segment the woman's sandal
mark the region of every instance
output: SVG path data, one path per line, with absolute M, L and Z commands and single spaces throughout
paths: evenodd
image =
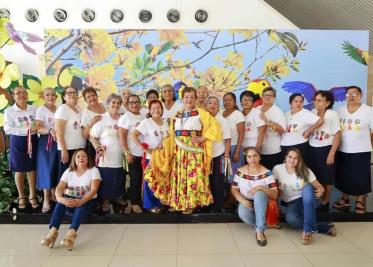
M 313 237 L 313 233 L 307 233 L 303 232 L 301 237 L 302 241 L 302 244 L 305 245 L 310 245 L 312 243 Z
M 333 204 L 333 208 L 337 210 L 345 211 L 349 211 L 351 207 L 349 199 L 346 199 L 342 197 L 338 201 Z
M 260 239 L 258 238 L 258 234 L 259 233 L 255 232 L 255 235 L 257 243 L 259 246 L 265 246 L 267 243 L 266 237 L 264 233 L 262 233 L 264 238 L 265 239 Z
M 187 208 L 186 210 L 182 211 L 182 214 L 187 215 L 189 215 L 193 213 L 194 211 L 194 209 L 192 208 Z
M 38 201 L 37 203 L 37 198 L 35 197 L 32 198 L 31 199 L 30 197 L 29 202 L 31 206 L 33 211 L 39 210 L 37 209 L 40 207 Z
M 154 214 L 158 214 L 161 213 L 161 209 L 159 207 L 156 207 L 149 209 L 149 212 Z
M 360 201 L 356 200 L 355 203 L 355 213 L 358 214 L 365 214 L 366 210 L 365 201 L 363 200 L 364 201 Z
M 76 230 L 70 229 L 67 233 L 65 237 L 61 242 L 61 247 L 66 249 L 70 251 L 74 248 L 73 247 L 75 240 L 77 236 Z
M 43 214 L 47 214 L 51 213 L 51 208 L 50 204 L 46 205 L 43 204 L 42 210 L 41 210 Z
M 46 246 L 50 248 L 54 248 L 53 247 L 58 236 L 58 230 L 56 228 L 52 228 L 48 234 L 48 235 L 44 237 L 41 241 L 41 245 Z
M 142 214 L 143 212 L 142 208 L 138 205 L 132 205 L 131 208 L 132 213 L 138 214 Z
M 18 203 L 18 211 L 21 212 L 25 211 L 27 209 L 26 202 L 24 197 L 19 197 L 17 201 Z

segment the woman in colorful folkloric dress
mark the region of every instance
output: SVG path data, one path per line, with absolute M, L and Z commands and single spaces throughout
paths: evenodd
M 133 213 L 139 214 L 143 212 L 141 206 L 141 194 L 142 182 L 143 170 L 141 164 L 142 160 L 143 150 L 134 143 L 131 138 L 131 134 L 135 129 L 145 118 L 140 112 L 141 106 L 140 96 L 132 94 L 129 98 L 128 105 L 129 103 L 129 110 L 125 114 L 121 116 L 118 123 L 119 129 L 118 128 L 119 138 L 122 150 L 125 156 L 126 164 L 128 164 L 128 172 L 130 177 L 130 181 L 129 196 L 131 203 L 131 209 Z
M 87 145 L 87 149 L 88 153 L 92 160 L 94 160 L 96 155 L 96 151 L 89 140 L 90 138 L 90 130 L 97 122 L 101 120 L 103 115 L 107 111 L 104 105 L 98 101 L 99 99 L 96 90 L 92 87 L 87 87 L 82 91 L 82 95 L 84 99 L 87 104 L 87 108 L 82 112 L 81 125 L 83 129 L 83 137 L 88 140 Z
M 262 146 L 266 130 L 265 123 L 261 118 L 261 113 L 260 109 L 254 108 L 253 105 L 256 100 L 255 93 L 248 91 L 243 91 L 240 96 L 240 100 L 242 108 L 242 112 L 244 116 L 245 120 L 245 128 L 243 146 L 244 148 L 251 147 L 256 147 L 260 151 Z
M 28 94 L 26 89 L 22 87 L 16 87 L 12 92 L 12 96 L 15 101 L 15 104 L 5 110 L 4 130 L 7 135 L 10 135 L 10 154 L 9 165 L 10 171 L 15 172 L 15 179 L 18 192 L 18 207 L 20 211 L 26 210 L 26 202 L 24 192 L 24 175 L 27 174 L 29 189 L 29 202 L 34 210 L 38 209 L 39 205 L 37 201 L 36 192 L 36 164 L 38 139 L 37 132 L 38 129 L 35 123 L 36 107 L 27 104 L 28 98 Z
M 149 117 L 141 122 L 132 133 L 132 139 L 134 143 L 144 151 L 143 160 L 143 167 L 148 164 L 151 158 L 151 152 L 156 149 L 162 145 L 162 140 L 169 135 L 168 130 L 169 130 L 168 123 L 162 119 L 163 106 L 161 100 L 152 100 L 149 105 L 149 109 L 150 111 L 148 115 Z M 147 181 L 145 181 L 143 191 L 143 207 L 148 210 L 152 213 L 158 213 L 161 211 L 160 206 L 160 201 L 156 198 L 155 198 L 153 193 L 150 189 Z M 142 135 L 142 141 L 138 138 Z
M 161 94 L 161 99 L 163 103 L 163 113 L 162 118 L 169 122 L 171 118 L 175 116 L 178 111 L 182 109 L 182 104 L 178 103 L 172 86 L 171 84 L 167 84 L 163 86 L 162 85 Z
M 373 111 L 372 107 L 366 105 L 361 102 L 362 96 L 362 89 L 356 86 L 349 86 L 346 93 L 347 101 L 347 105 L 341 107 L 338 111 L 342 133 L 341 136 L 341 142 L 336 160 L 336 178 L 335 185 L 343 194 L 339 201 L 332 206 L 337 209 L 348 210 L 351 208 L 349 197 L 350 194 L 356 197 L 355 208 L 355 212 L 359 214 L 365 213 L 366 209 L 365 202 L 366 194 L 371 193 L 371 165 L 370 167 L 373 135 Z
M 46 88 L 43 92 L 44 104 L 37 109 L 35 118 L 38 128 L 38 132 L 40 136 L 38 145 L 37 164 L 37 188 L 44 191 L 44 198 L 43 202 L 42 213 L 48 213 L 51 211 L 50 202 L 51 198 L 55 200 L 54 189 L 57 185 L 58 167 L 58 158 L 56 138 L 55 123 L 54 114 L 57 108 L 55 104 L 57 97 L 56 92 L 51 88 Z
M 314 114 L 310 111 L 303 108 L 304 100 L 304 96 L 298 93 L 293 93 L 289 98 L 289 102 L 292 109 L 285 114 L 286 120 L 286 124 L 287 126 L 285 131 L 282 135 L 281 144 L 281 148 L 282 158 L 285 158 L 285 154 L 287 150 L 291 148 L 295 148 L 299 149 L 305 162 L 307 166 L 310 166 L 309 146 L 308 139 L 312 133 L 320 127 L 324 122 L 323 118 L 321 118 Z
M 278 184 L 278 188 L 280 193 L 281 203 L 283 209 L 285 220 L 290 226 L 298 230 L 303 230 L 301 237 L 303 245 L 311 244 L 314 234 L 319 233 L 327 234 L 332 236 L 336 236 L 337 232 L 333 224 L 329 222 L 318 222 L 316 212 L 316 198 L 320 198 L 323 194 L 324 190 L 323 186 L 319 183 L 313 173 L 305 164 L 302 158 L 301 152 L 296 148 L 291 148 L 286 151 L 285 158 L 285 163 L 276 165 L 273 170 L 273 174 Z
M 96 204 L 97 192 L 99 188 L 101 180 L 100 174 L 97 168 L 93 166 L 93 164 L 84 148 L 81 148 L 74 151 L 69 167 L 63 174 L 56 189 L 56 197 L 58 202 L 55 207 L 49 224 L 50 231 L 41 241 L 41 245 L 53 248 L 53 247 L 58 236 L 58 231 L 67 210 L 72 214 L 70 227 L 61 243 L 61 247 L 70 250 L 72 250 L 80 225 L 92 211 L 94 211 Z
M 210 175 L 210 186 L 214 201 L 210 208 L 210 212 L 215 213 L 222 212 L 224 201 L 224 182 L 225 180 L 223 167 L 225 167 L 229 158 L 231 138 L 229 125 L 225 118 L 219 112 L 220 105 L 220 101 L 218 97 L 212 95 L 207 98 L 206 105 L 206 109 L 210 114 L 216 118 L 222 130 L 222 136 L 221 141 L 216 141 L 213 143 L 212 166 L 212 171 Z
M 209 177 L 211 168 L 212 152 L 212 146 L 214 141 L 220 141 L 221 133 L 221 129 L 216 119 L 210 115 L 206 110 L 195 108 L 196 100 L 196 92 L 194 88 L 188 87 L 184 87 L 182 95 L 184 109 L 177 113 L 176 117 L 172 119 L 170 127 L 170 136 L 163 141 L 163 149 L 157 149 L 152 152 L 151 162 L 145 172 L 144 178 L 148 183 L 155 196 L 160 199 L 162 203 L 171 207 L 170 211 L 181 211 L 185 214 L 191 214 L 198 206 L 208 206 L 213 202 L 213 198 L 210 189 Z
M 285 116 L 283 112 L 278 106 L 274 104 L 276 96 L 276 91 L 273 87 L 269 87 L 264 89 L 262 95 L 262 99 L 263 105 L 256 107 L 261 110 L 261 117 L 264 121 L 267 127 L 263 143 L 260 151 L 261 153 L 261 163 L 268 169 L 272 170 L 274 166 L 283 162 L 283 158 L 281 156 L 281 149 L 280 145 L 281 141 L 281 136 L 284 132 L 286 127 L 286 121 Z
M 331 91 L 323 91 L 319 90 L 314 97 L 314 103 L 315 109 L 311 111 L 318 116 L 324 119 L 324 124 L 311 135 L 309 139 L 311 162 L 310 168 L 315 174 L 317 179 L 325 188 L 318 211 L 329 211 L 329 201 L 334 182 L 335 172 L 335 158 L 336 152 L 340 143 L 340 138 L 341 134 L 340 130 L 339 117 L 338 113 L 332 109 L 334 102 L 334 97 Z
M 108 111 L 104 114 L 102 116 L 101 120 L 94 124 L 90 132 L 91 137 L 90 139 L 92 144 L 96 151 L 96 159 L 102 180 L 98 194 L 101 204 L 101 209 L 104 214 L 110 214 L 110 200 L 120 204 L 120 196 L 124 193 L 125 183 L 125 175 L 123 167 L 123 154 L 120 145 L 118 132 L 119 110 L 123 101 L 120 96 L 112 93 L 107 99 L 106 104 Z
M 245 150 L 247 164 L 237 169 L 232 184 L 232 193 L 239 203 L 238 210 L 238 215 L 242 221 L 248 224 L 254 225 L 256 229 L 256 236 L 257 244 L 261 246 L 265 246 L 267 242 L 264 232 L 266 227 L 266 213 L 269 200 L 270 199 L 276 200 L 278 194 L 276 182 L 271 170 L 268 170 L 267 168 L 260 164 L 260 155 L 258 149 L 254 147 L 247 147 Z
M 58 177 L 58 182 L 64 172 L 68 167 L 71 160 L 71 157 L 75 150 L 81 148 L 86 148 L 86 141 L 83 137 L 81 123 L 81 119 L 82 113 L 80 109 L 77 104 L 78 100 L 78 93 L 76 89 L 72 87 L 66 87 L 62 94 L 63 104 L 56 109 L 55 116 L 55 126 L 57 139 L 58 157 L 59 166 Z

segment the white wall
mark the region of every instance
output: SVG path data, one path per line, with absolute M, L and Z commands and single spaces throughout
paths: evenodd
M 298 28 L 262 0 L 140 0 L 136 1 L 122 0 L 55 0 L 51 1 L 45 0 L 1 0 L 0 8 L 7 8 L 11 13 L 10 19 L 17 30 L 35 33 L 42 37 L 44 28 L 102 28 L 106 29 L 161 28 L 235 28 L 260 29 L 274 28 L 281 29 L 293 29 Z M 35 43 L 31 46 L 36 49 L 39 56 L 34 56 L 25 52 L 19 44 L 4 47 L 1 51 L 7 59 L 16 63 L 20 66 L 21 72 L 35 75 L 42 76 L 44 67 L 39 60 L 44 51 L 44 43 Z M 113 8 L 121 8 L 125 14 L 125 19 L 119 24 L 111 22 L 109 15 Z M 96 12 L 96 20 L 91 23 L 84 22 L 81 18 L 81 13 L 84 8 L 93 8 Z M 138 12 L 144 8 L 151 10 L 154 18 L 146 25 L 138 20 Z M 208 21 L 202 25 L 194 20 L 195 11 L 201 8 L 209 12 Z M 57 22 L 53 17 L 53 11 L 57 8 L 64 8 L 68 13 L 68 19 L 62 23 Z M 25 11 L 29 8 L 36 8 L 40 15 L 38 22 L 30 23 L 25 18 Z M 172 8 L 177 8 L 181 14 L 181 20 L 176 23 L 169 22 L 166 17 L 167 11 Z

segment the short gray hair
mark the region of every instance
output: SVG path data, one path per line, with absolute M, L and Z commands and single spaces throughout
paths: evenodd
M 209 95 L 206 101 L 206 103 L 211 99 L 216 99 L 218 103 L 219 108 L 220 106 L 220 98 L 218 96 L 214 95 Z
M 122 100 L 121 96 L 118 95 L 114 93 L 111 94 L 107 97 L 106 104 L 107 105 L 111 104 L 109 103 L 114 99 L 116 99 L 121 102 L 119 103 L 122 104 Z

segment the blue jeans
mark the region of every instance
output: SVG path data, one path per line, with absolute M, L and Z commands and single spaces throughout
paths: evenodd
M 69 229 L 73 229 L 77 231 L 81 223 L 96 207 L 96 199 L 93 199 L 88 202 L 82 206 L 73 208 L 69 208 L 64 205 L 60 203 L 57 203 L 54 209 L 49 226 L 50 228 L 55 227 L 59 229 L 62 220 L 67 210 L 71 213 L 72 213 L 72 221 L 70 226 Z
M 232 172 L 233 174 L 229 177 L 228 178 L 228 182 L 231 183 L 232 183 L 234 175 L 235 175 L 237 169 L 246 164 L 246 163 L 242 156 L 243 155 L 243 151 L 242 147 L 240 148 L 239 153 L 239 158 L 238 162 L 233 162 L 233 158 L 236 147 L 236 145 L 232 145 L 231 147 L 230 156 Z
M 316 207 L 316 199 L 315 195 L 314 188 L 311 184 L 306 184 L 302 190 L 302 197 L 289 202 L 285 204 L 284 210 L 285 218 L 286 222 L 292 227 L 298 230 L 302 229 L 306 233 L 316 232 L 323 233 L 327 233 L 332 226 L 329 222 L 317 222 Z
M 250 209 L 243 205 L 244 204 L 239 203 L 238 210 L 238 215 L 241 220 L 245 223 L 250 224 L 255 226 L 257 232 L 264 232 L 266 227 L 266 213 L 268 202 L 268 198 L 267 194 L 262 191 L 257 191 L 254 195 L 253 201 L 254 210 Z

